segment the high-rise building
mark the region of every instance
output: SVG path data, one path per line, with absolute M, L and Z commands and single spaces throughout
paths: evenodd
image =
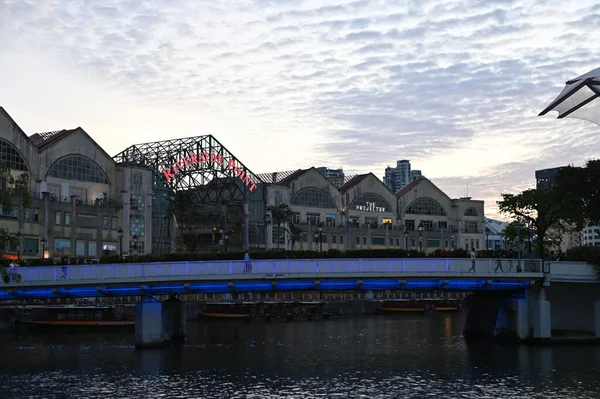
M 387 167 L 385 170 L 384 182 L 389 189 L 395 192 L 399 191 L 411 182 L 419 179 L 423 177 L 420 170 L 411 170 L 411 165 L 409 160 L 398 160 L 396 166 L 397 167 Z
M 317 171 L 327 178 L 344 178 L 344 172 L 342 168 L 335 169 L 331 169 L 327 167 L 323 166 L 315 168 Z
M 556 180 L 557 175 L 559 171 L 565 168 L 565 166 L 551 168 L 539 170 L 535 170 L 536 184 L 536 188 L 548 188 L 554 185 Z

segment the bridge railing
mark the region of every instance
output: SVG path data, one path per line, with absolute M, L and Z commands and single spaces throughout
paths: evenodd
M 17 271 L 22 277 L 21 284 L 29 285 L 54 282 L 87 283 L 106 280 L 120 280 L 125 282 L 131 280 L 167 280 L 191 278 L 201 278 L 214 279 L 231 277 L 240 278 L 264 278 L 282 275 L 305 277 L 323 275 L 356 276 L 367 275 L 396 276 L 459 275 L 488 274 L 501 276 L 502 274 L 519 272 L 530 273 L 541 273 L 541 260 L 522 261 L 519 268 L 516 260 L 498 259 L 476 259 L 474 269 L 471 259 L 409 258 L 402 259 L 303 259 L 251 260 L 251 271 L 243 260 L 217 261 L 114 264 L 103 264 L 55 266 L 21 267 Z

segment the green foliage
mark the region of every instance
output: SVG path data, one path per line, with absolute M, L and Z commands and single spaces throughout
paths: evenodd
M 266 225 L 270 224 L 278 227 L 285 226 L 292 223 L 293 218 L 294 214 L 287 204 L 278 204 L 276 205 L 271 205 L 267 207 L 265 217 L 265 223 Z M 279 241 L 277 238 L 277 248 L 279 248 Z M 281 234 L 282 229 L 278 229 L 278 233 Z
M 586 224 L 600 224 L 600 160 L 589 160 L 583 168 L 569 166 L 559 171 L 556 178 L 555 190 L 560 196 L 560 201 L 564 209 L 564 216 L 566 220 L 574 225 L 580 231 Z
M 0 266 L 0 279 L 5 283 L 3 284 L 8 284 L 12 282 L 14 282 L 18 283 L 22 281 L 22 276 L 16 270 L 12 270 L 8 267 Z
M 586 262 L 593 265 L 600 280 L 600 247 L 584 246 L 568 248 L 566 255 L 566 260 L 570 261 L 581 262 Z
M 295 243 L 299 243 L 304 241 L 304 230 L 301 228 L 292 223 L 290 223 L 288 228 L 285 230 L 287 230 L 289 234 L 289 238 L 288 240 L 291 245 L 291 248 L 294 249 Z
M 524 191 L 519 194 L 501 194 L 503 199 L 498 204 L 500 211 L 514 218 L 521 220 L 521 225 L 526 226 L 531 226 L 533 238 L 534 238 L 538 253 L 541 255 L 545 254 L 547 248 L 555 246 L 561 235 L 570 228 L 569 224 L 565 221 L 565 210 L 560 200 L 561 196 L 555 190 L 543 188 L 538 189 L 529 189 Z M 529 230 L 525 227 L 525 237 L 529 238 Z M 518 228 L 514 227 L 514 232 L 507 232 L 514 235 Z
M 17 206 L 23 209 L 31 208 L 32 197 L 31 196 L 29 174 L 27 173 L 23 173 L 16 177 L 13 177 L 11 171 L 6 164 L 0 162 L 0 206 L 5 209 L 12 209 L 15 205 L 14 200 L 17 200 Z

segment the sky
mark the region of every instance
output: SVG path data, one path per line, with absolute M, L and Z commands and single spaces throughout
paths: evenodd
M 254 173 L 291 170 L 313 166 L 343 167 L 347 174 L 371 172 L 383 177 L 385 167 L 406 158 L 452 198 L 468 195 L 486 201 L 486 215 L 498 218 L 496 203 L 502 193 L 514 193 L 535 186 L 534 170 L 568 164 L 581 165 L 588 159 L 600 156 L 600 126 L 570 118 L 555 120 L 555 112 L 539 118 L 538 114 L 560 93 L 566 81 L 600 66 L 600 5 L 594 0 L 553 1 L 501 0 L 446 1 L 412 0 L 400 1 L 210 0 L 0 0 L 0 103 L 27 134 L 81 126 L 112 156 L 132 144 L 199 135 L 212 134 Z

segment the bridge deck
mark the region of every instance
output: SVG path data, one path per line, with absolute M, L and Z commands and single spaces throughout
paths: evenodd
M 115 296 L 200 292 L 204 293 L 241 292 L 289 290 L 379 290 L 402 289 L 444 289 L 467 290 L 490 289 L 520 289 L 547 276 L 547 281 L 598 282 L 594 268 L 585 263 L 565 262 L 552 262 L 546 265 L 546 275 L 542 270 L 541 260 L 522 260 L 520 264 L 514 259 L 477 259 L 473 270 L 471 259 L 405 258 L 401 259 L 327 259 L 251 260 L 251 270 L 247 270 L 245 261 L 170 262 L 156 263 L 106 264 L 29 267 L 23 267 L 16 270 L 22 277 L 22 281 L 0 286 L 0 300 L 24 298 Z

